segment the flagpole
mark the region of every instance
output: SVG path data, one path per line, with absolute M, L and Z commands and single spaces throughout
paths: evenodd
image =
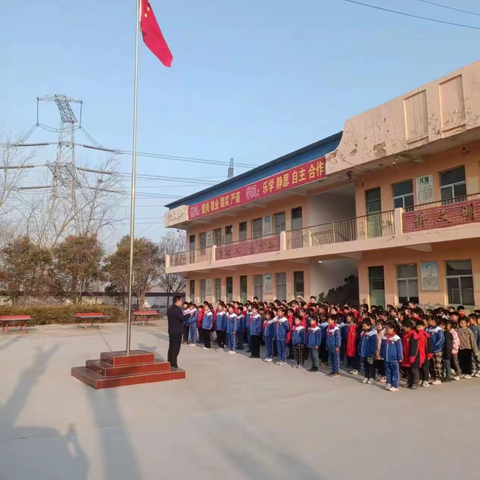
M 129 356 L 131 348 L 131 336 L 132 310 L 132 287 L 134 275 L 133 266 L 134 241 L 135 237 L 135 204 L 136 182 L 137 139 L 137 118 L 138 94 L 139 51 L 140 22 L 141 10 L 141 0 L 136 0 L 137 5 L 135 35 L 135 56 L 134 79 L 133 125 L 133 136 L 132 159 L 131 199 L 130 222 L 130 245 L 129 268 L 128 301 L 127 333 L 126 344 L 126 352 Z

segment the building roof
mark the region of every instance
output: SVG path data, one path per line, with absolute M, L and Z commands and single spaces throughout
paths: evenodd
M 340 143 L 343 132 L 340 132 L 271 161 L 239 175 L 218 184 L 175 201 L 166 205 L 167 208 L 172 209 L 182 205 L 190 206 L 221 194 L 226 193 L 254 182 L 261 179 L 307 162 L 324 156 L 328 153 L 334 151 Z

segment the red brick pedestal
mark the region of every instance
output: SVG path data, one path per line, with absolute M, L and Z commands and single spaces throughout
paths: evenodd
M 122 386 L 182 379 L 186 377 L 185 371 L 178 368 L 171 367 L 169 362 L 157 360 L 154 353 L 141 350 L 133 350 L 128 356 L 125 351 L 109 352 L 101 353 L 100 360 L 87 360 L 85 367 L 73 367 L 71 371 L 72 376 L 86 384 L 96 389 L 110 388 Z

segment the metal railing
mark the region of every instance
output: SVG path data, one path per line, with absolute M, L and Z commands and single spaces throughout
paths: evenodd
M 443 200 L 422 204 L 418 204 L 404 209 L 405 213 L 420 211 L 438 207 L 442 207 L 459 204 L 473 200 L 480 199 L 480 193 L 473 194 L 460 196 L 450 199 Z
M 183 266 L 197 263 L 208 262 L 212 260 L 212 247 L 210 246 L 194 250 L 186 251 L 173 254 L 170 257 L 170 266 L 172 267 Z
M 286 250 L 339 243 L 390 236 L 395 234 L 394 210 L 390 211 L 342 220 L 324 224 L 302 228 L 297 230 L 291 230 L 286 232 Z
M 270 234 L 242 241 L 236 241 L 231 243 L 216 247 L 215 260 L 221 260 L 262 253 L 280 251 L 280 234 Z

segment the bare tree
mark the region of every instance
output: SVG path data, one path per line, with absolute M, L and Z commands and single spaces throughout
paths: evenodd
M 166 271 L 165 261 L 166 255 L 171 255 L 182 252 L 186 250 L 186 236 L 184 232 L 170 231 L 160 239 L 159 246 L 160 256 L 162 259 L 162 264 L 160 270 L 160 276 L 157 284 L 167 293 L 179 293 L 185 291 L 186 283 L 186 276 L 179 274 L 168 274 Z

